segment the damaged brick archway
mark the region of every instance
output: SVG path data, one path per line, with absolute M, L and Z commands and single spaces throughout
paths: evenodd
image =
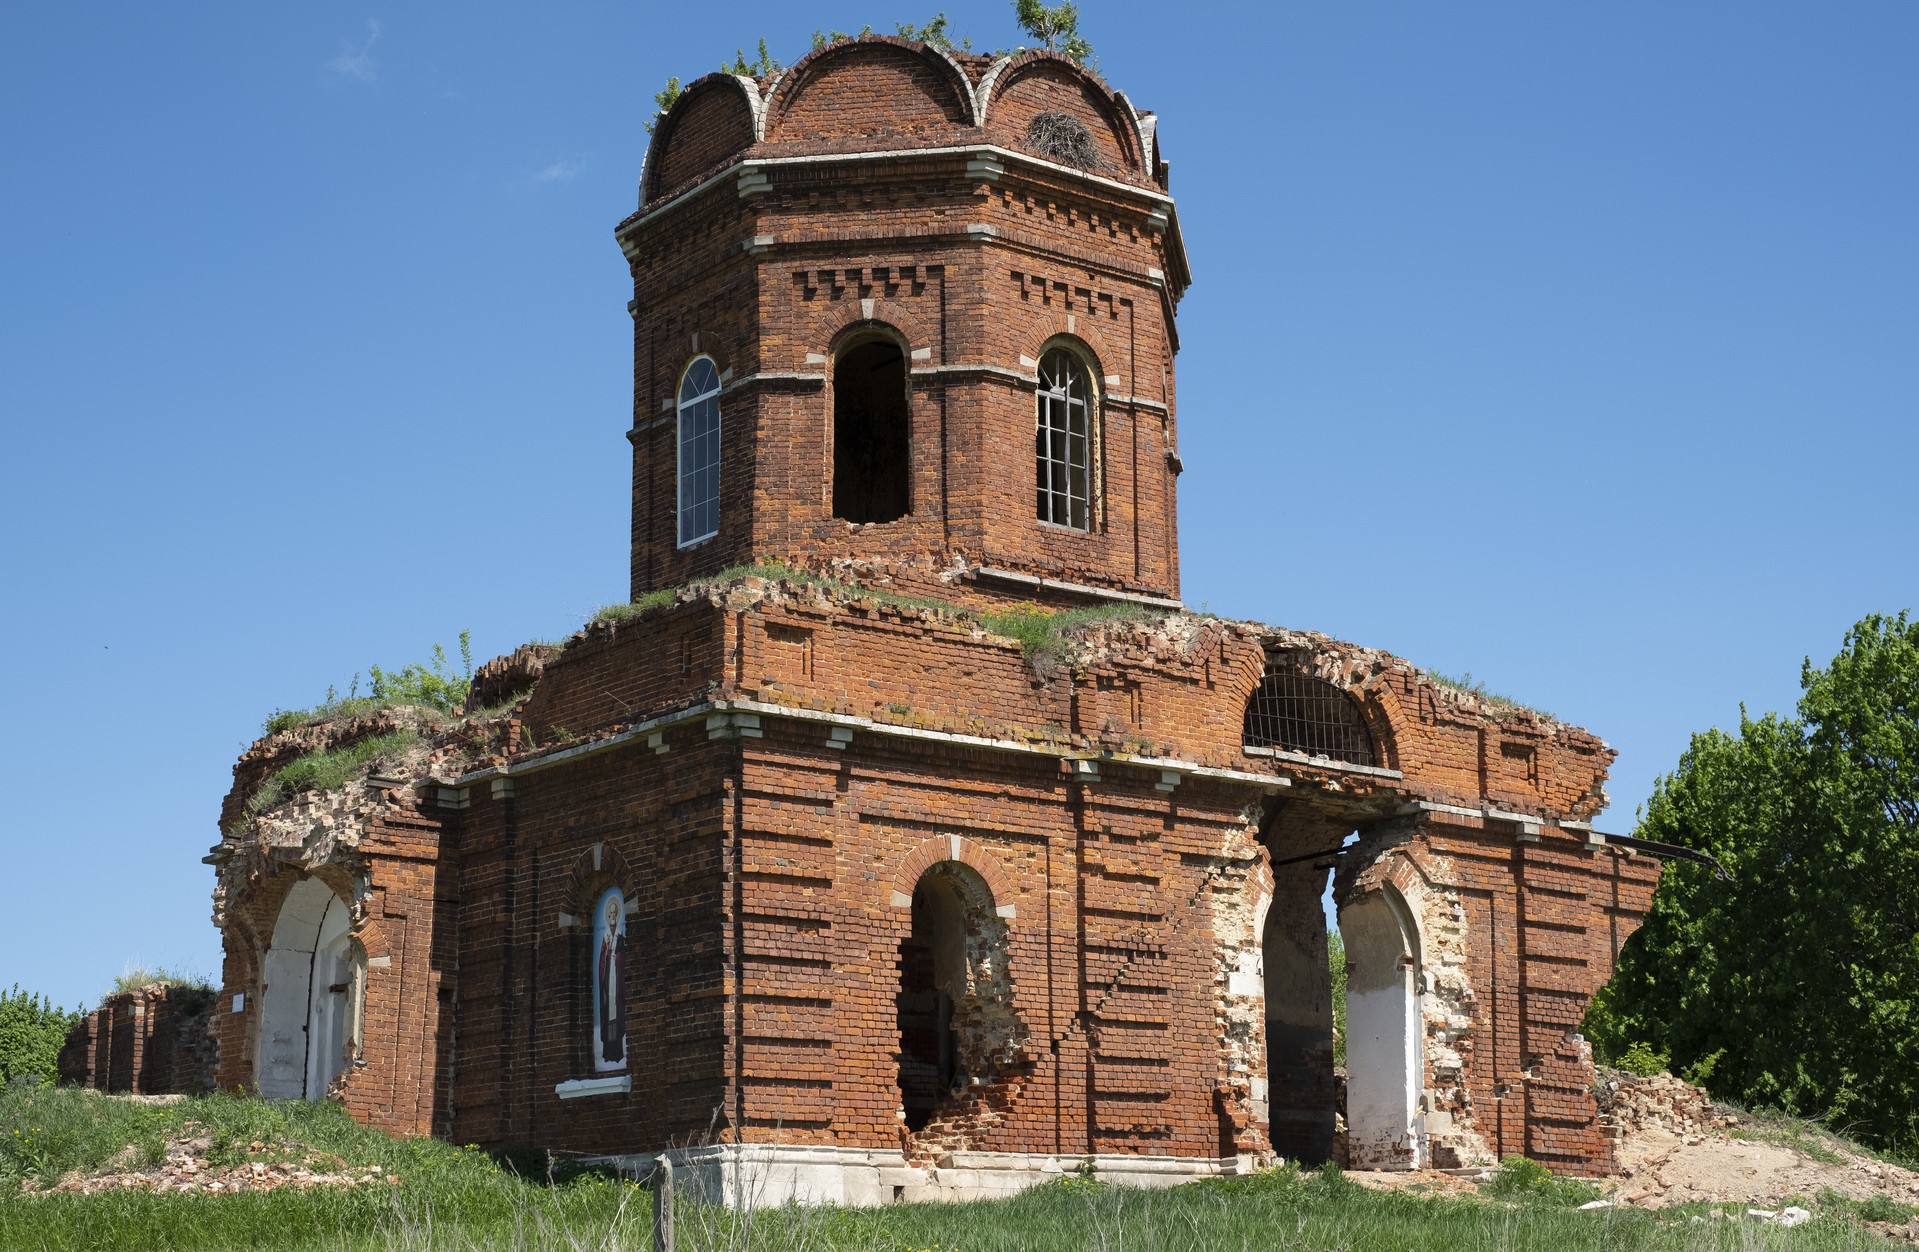
M 910 891 L 908 932 L 898 942 L 899 1115 L 909 1139 L 948 1145 L 965 1142 L 969 1126 L 992 1117 L 1011 1098 L 1027 1030 L 1015 1008 L 1006 918 L 1013 910 L 996 904 L 992 886 L 980 871 L 959 860 L 941 860 L 922 870 Z
M 1423 1114 L 1427 1076 L 1422 931 L 1413 907 L 1386 873 L 1402 822 L 1386 819 L 1364 802 L 1323 796 L 1310 803 L 1280 800 L 1268 806 L 1260 837 L 1270 860 L 1272 891 L 1260 924 L 1261 988 L 1267 1069 L 1266 1108 L 1271 1148 L 1281 1156 L 1311 1165 L 1330 1160 L 1352 1168 L 1405 1169 L 1426 1165 Z M 1330 887 L 1344 949 L 1347 975 L 1344 1067 L 1336 1064 L 1333 977 L 1325 902 Z
M 1426 1164 L 1421 1133 L 1421 1094 L 1425 1069 L 1421 1005 L 1421 940 L 1414 916 L 1399 890 L 1387 882 L 1376 889 L 1347 895 L 1339 904 L 1339 924 L 1346 960 L 1346 1166 L 1376 1170 L 1418 1168 Z

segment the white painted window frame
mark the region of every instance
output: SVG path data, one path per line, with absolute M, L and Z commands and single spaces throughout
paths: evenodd
M 722 386 L 719 369 L 711 358 L 702 354 L 693 357 L 682 371 L 677 389 L 675 432 L 676 453 L 675 512 L 677 548 L 690 548 L 715 537 L 719 528 L 720 491 L 719 484 L 722 450 L 722 417 L 718 401 Z M 689 489 L 698 490 L 697 485 L 689 482 L 687 423 L 689 408 L 710 402 L 712 406 L 711 463 L 695 466 L 692 471 L 703 476 L 710 471 L 712 485 L 711 494 L 689 502 Z M 689 515 L 696 519 L 709 503 L 711 511 L 711 527 L 689 535 Z M 688 387 L 696 385 L 696 372 L 704 364 L 711 383 L 689 394 Z

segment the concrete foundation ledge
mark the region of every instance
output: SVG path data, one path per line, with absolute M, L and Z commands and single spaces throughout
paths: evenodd
M 1037 1184 L 1055 1181 L 1091 1165 L 1094 1176 L 1108 1183 L 1139 1187 L 1167 1187 L 1203 1178 L 1249 1175 L 1267 1162 L 1248 1156 L 1218 1158 L 1098 1154 L 1083 1156 L 996 1152 L 952 1152 L 927 1169 L 909 1165 L 899 1150 L 794 1145 L 728 1144 L 593 1158 L 633 1178 L 648 1179 L 662 1155 L 672 1160 L 681 1194 L 740 1209 L 821 1204 L 861 1207 L 906 1202 L 958 1201 L 1007 1197 Z

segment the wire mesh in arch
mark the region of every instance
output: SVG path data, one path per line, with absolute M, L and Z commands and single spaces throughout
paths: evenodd
M 1268 672 L 1246 708 L 1243 738 L 1246 745 L 1282 749 L 1367 766 L 1376 765 L 1372 741 L 1357 705 L 1345 692 L 1328 682 L 1291 671 Z

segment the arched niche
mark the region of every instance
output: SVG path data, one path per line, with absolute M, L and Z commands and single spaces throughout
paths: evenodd
M 1403 896 L 1389 884 L 1348 901 L 1339 911 L 1339 927 L 1345 942 L 1347 968 L 1346 1035 L 1348 1157 L 1349 1167 L 1364 1169 L 1413 1169 L 1424 1163 L 1420 1110 L 1424 1071 L 1420 944 L 1416 921 Z
M 657 125 L 646 165 L 646 186 L 642 200 L 649 201 L 690 183 L 752 145 L 757 137 L 757 87 L 734 75 L 716 72 L 691 83 Z
M 801 59 L 773 85 L 765 134 L 770 142 L 873 139 L 916 140 L 944 138 L 974 123 L 970 89 L 958 65 L 936 49 L 901 38 L 871 36 L 829 45 Z
M 344 1072 L 357 1041 L 359 1010 L 364 984 L 365 956 L 352 938 L 349 906 L 338 894 L 316 878 L 301 878 L 291 887 L 279 910 L 264 961 L 255 1073 L 258 1093 L 267 1098 L 320 1100 L 332 1083 Z

